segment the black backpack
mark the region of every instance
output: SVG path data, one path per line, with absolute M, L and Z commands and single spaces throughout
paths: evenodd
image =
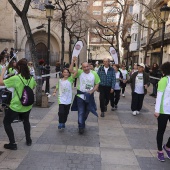
M 34 95 L 33 91 L 29 86 L 30 80 L 31 82 L 32 76 L 30 79 L 27 85 L 26 85 L 20 77 L 21 76 L 18 76 L 24 85 L 23 92 L 22 91 L 22 96 L 20 97 L 17 90 L 15 89 L 20 101 L 23 106 L 29 106 L 33 104 L 34 102 Z

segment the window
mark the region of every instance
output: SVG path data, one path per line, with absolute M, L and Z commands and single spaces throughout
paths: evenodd
M 138 21 L 138 16 L 139 18 L 138 14 L 134 14 L 134 20 L 137 21 Z
M 103 13 L 117 13 L 117 8 L 109 6 L 110 7 L 104 7 L 103 9 Z
M 96 33 L 98 33 L 99 32 L 100 34 L 100 29 L 93 28 L 92 27 L 91 32 Z
M 93 1 L 93 6 L 101 6 L 102 5 L 102 1 L 95 1 L 94 3 Z
M 99 38 L 93 37 L 95 38 L 91 38 L 91 42 L 100 42 L 100 38 Z
M 101 15 L 101 11 L 93 11 L 93 15 Z
M 112 1 L 107 1 L 103 4 L 108 5 L 110 5 L 114 2 Z
M 113 16 L 115 17 L 109 17 L 103 16 L 103 21 L 109 23 L 117 22 L 117 17 Z
M 95 51 L 100 50 L 100 46 L 93 46 L 93 51 Z
M 106 38 L 101 40 L 103 41 L 107 41 L 104 39 L 107 39 L 108 41 L 112 41 L 113 36 L 103 36 L 103 38 Z
M 131 28 L 129 28 L 131 27 L 127 28 L 129 34 L 131 32 Z
M 137 40 L 138 35 L 136 34 L 132 34 L 132 42 L 136 42 Z
M 129 13 L 132 14 L 133 12 L 133 6 L 131 4 L 129 7 Z

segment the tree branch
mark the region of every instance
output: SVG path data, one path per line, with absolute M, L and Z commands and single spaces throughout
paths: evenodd
M 8 0 L 8 1 L 11 5 L 18 15 L 19 16 L 21 17 L 22 15 L 22 13 L 17 7 L 14 3 L 13 0 Z

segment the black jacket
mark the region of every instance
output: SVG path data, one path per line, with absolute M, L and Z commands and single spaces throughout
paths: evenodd
M 128 79 L 128 83 L 132 83 L 131 84 L 132 93 L 133 93 L 135 89 L 135 83 L 137 74 L 138 76 L 138 71 L 134 73 L 133 73 L 129 80 Z M 143 72 L 143 75 L 144 85 L 148 85 L 149 87 L 150 83 L 149 76 L 146 72 Z M 143 85 L 145 95 L 147 92 L 147 88 L 146 90 L 144 86 Z

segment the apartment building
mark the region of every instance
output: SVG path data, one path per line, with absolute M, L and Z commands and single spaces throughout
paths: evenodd
M 105 26 L 109 26 L 109 28 L 113 29 L 114 25 L 116 27 L 118 20 L 118 18 L 116 12 L 116 5 L 115 1 L 107 0 L 98 0 L 96 1 L 90 1 L 91 3 L 89 6 L 89 12 L 91 20 L 91 27 L 89 28 L 88 37 L 88 58 L 91 60 L 95 61 L 99 60 L 103 60 L 103 58 L 110 58 L 112 61 L 112 56 L 111 58 L 109 51 L 109 47 L 112 45 L 106 41 L 108 40 L 111 42 L 113 38 L 113 32 L 105 27 Z M 115 38 L 113 41 L 113 45 L 117 44 L 116 43 Z M 99 24 L 95 24 L 98 22 Z M 97 35 L 100 34 L 101 36 Z M 99 26 L 100 23 L 101 26 Z
M 0 6 L 0 22 L 1 20 L 0 29 L 0 48 L 1 52 L 5 47 L 11 48 L 12 47 L 19 52 L 18 53 L 17 55 L 19 59 L 24 58 L 26 58 L 29 62 L 31 59 L 31 55 L 27 39 L 23 25 L 19 17 L 8 2 L 7 0 L 1 0 L 3 5 Z M 44 5 L 48 3 L 48 0 L 33 0 L 30 8 L 27 15 L 33 36 L 36 45 L 36 49 L 38 54 L 38 58 L 41 59 L 43 58 L 46 62 L 47 53 L 48 27 L 48 19 L 47 21 Z M 60 61 L 61 53 L 61 48 L 62 44 L 61 39 L 61 24 L 54 19 L 59 15 L 59 11 L 55 10 L 54 13 L 53 19 L 51 20 L 50 39 L 51 39 L 50 44 L 50 65 L 55 65 L 56 61 Z M 65 58 L 64 62 L 69 62 L 69 36 L 67 31 L 65 29 L 65 50 L 64 54 Z M 80 63 L 86 61 L 85 57 L 87 48 L 85 46 L 80 55 Z M 21 9 L 24 4 L 25 1 L 17 0 L 13 1 L 15 2 L 16 6 L 20 8 Z M 44 27 L 37 29 L 38 26 L 42 26 L 42 23 Z
M 132 23 L 130 31 L 131 41 L 129 49 L 131 57 L 131 63 L 133 66 L 133 63 L 138 63 L 139 61 L 139 51 L 140 45 L 141 29 L 141 25 L 138 23 L 141 23 L 141 5 L 138 0 L 134 0 L 132 15 L 133 20 Z
M 161 66 L 161 51 L 162 31 L 162 23 L 160 17 L 160 8 L 167 2 L 169 7 L 170 5 L 169 1 L 155 0 L 148 0 L 150 1 L 145 1 L 146 6 L 142 5 L 141 6 L 141 12 L 142 16 L 141 23 L 145 23 L 146 27 L 142 27 L 140 28 L 141 32 L 140 42 L 139 53 L 139 62 L 143 62 L 149 65 L 153 65 L 151 64 L 156 63 Z M 165 33 L 164 44 L 162 62 L 170 61 L 170 21 L 169 19 L 166 23 L 165 28 Z M 154 18 L 152 12 L 156 14 Z

